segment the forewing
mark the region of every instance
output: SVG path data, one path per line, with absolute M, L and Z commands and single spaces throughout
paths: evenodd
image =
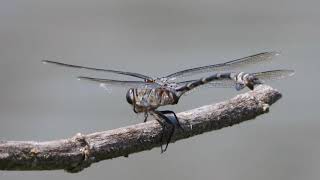
M 233 88 L 235 87 L 235 83 L 234 80 L 228 79 L 218 79 L 220 80 L 215 80 L 211 82 L 201 85 L 195 89 L 206 87 L 223 88 Z M 178 89 L 179 87 L 187 85 L 189 83 L 197 81 L 198 80 L 187 80 L 189 81 L 185 81 L 179 82 L 177 84 Z
M 68 64 L 63 63 L 59 62 L 52 61 L 46 60 L 41 61 L 44 63 L 52 64 L 60 66 L 73 68 L 80 69 L 90 70 L 97 71 L 112 73 L 117 74 L 128 76 L 134 77 L 146 80 L 148 79 L 151 80 L 152 78 L 148 76 L 142 74 L 130 72 L 120 71 L 116 70 L 106 69 L 96 68 L 83 66 Z
M 144 88 L 160 86 L 158 84 L 154 83 L 150 83 L 142 81 L 125 81 L 109 79 L 96 78 L 83 76 L 81 76 L 77 78 L 80 80 L 82 80 L 94 83 L 99 84 L 99 86 L 109 91 L 114 87 L 118 87 L 127 89 L 132 88 Z
M 274 70 L 262 72 L 252 73 L 253 75 L 263 82 L 269 81 L 282 79 L 290 76 L 294 75 L 294 70 L 280 69 L 282 70 Z

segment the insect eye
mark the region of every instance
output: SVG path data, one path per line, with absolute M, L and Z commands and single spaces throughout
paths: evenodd
M 133 94 L 133 89 L 131 89 L 133 88 L 129 89 L 126 95 L 126 99 L 129 104 L 133 104 L 133 97 L 134 99 Z

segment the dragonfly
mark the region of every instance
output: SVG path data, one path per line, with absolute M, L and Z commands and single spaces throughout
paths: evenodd
M 264 52 L 238 59 L 216 64 L 192 68 L 180 71 L 161 77 L 154 78 L 140 73 L 90 67 L 69 64 L 47 60 L 43 60 L 42 62 L 71 68 L 98 71 L 133 77 L 141 80 L 130 81 L 83 76 L 79 76 L 78 79 L 97 83 L 102 87 L 124 87 L 127 89 L 126 98 L 127 102 L 132 106 L 135 113 L 144 113 L 144 122 L 146 122 L 149 114 L 158 117 L 156 119 L 162 127 L 163 129 L 160 140 L 161 148 L 162 153 L 166 151 L 176 128 L 178 128 L 184 131 L 175 113 L 170 110 L 158 110 L 159 107 L 177 104 L 182 96 L 188 92 L 204 85 L 212 87 L 235 88 L 237 91 L 247 87 L 251 90 L 253 90 L 255 86 L 266 82 L 270 80 L 276 80 L 285 78 L 294 74 L 294 70 L 284 69 L 265 71 L 253 73 L 248 73 L 234 70 L 269 61 L 279 54 L 278 52 Z M 171 129 L 167 138 L 165 148 L 163 148 L 163 136 L 168 125 Z M 210 75 L 203 76 L 201 78 L 190 80 L 184 80 L 188 77 L 197 75 L 210 72 Z

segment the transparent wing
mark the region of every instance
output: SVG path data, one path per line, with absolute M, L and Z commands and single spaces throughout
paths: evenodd
M 84 69 L 88 70 L 99 71 L 118 74 L 129 76 L 130 76 L 146 80 L 147 79 L 151 80 L 154 79 L 148 76 L 137 73 L 121 71 L 106 69 L 97 68 L 81 66 L 69 64 L 67 64 L 59 62 L 52 61 L 46 60 L 42 60 L 43 63 L 47 63 L 56 65 L 61 66 L 73 68 L 80 69 Z
M 206 87 L 223 88 L 231 88 L 235 87 L 235 81 L 230 79 L 219 79 L 221 80 L 216 80 L 200 86 L 195 89 Z M 197 81 L 198 80 L 188 80 L 190 81 L 186 81 L 178 82 L 177 85 L 179 87 L 183 86 L 189 83 Z
M 258 78 L 258 79 L 264 83 L 265 82 L 276 80 L 278 80 L 294 75 L 294 70 L 280 69 L 282 70 L 274 70 L 261 72 L 251 73 L 253 75 Z M 220 80 L 215 80 L 206 84 L 199 86 L 200 88 L 205 87 L 224 88 L 233 88 L 236 86 L 236 82 L 234 80 L 230 79 L 218 79 Z M 197 81 L 198 80 L 188 80 L 190 81 L 186 81 L 178 82 L 176 83 L 178 87 L 184 86 L 185 85 L 189 83 Z
M 107 79 L 96 78 L 90 77 L 81 76 L 77 78 L 80 80 L 82 80 L 99 84 L 99 86 L 107 90 L 111 90 L 112 87 L 119 87 L 127 89 L 129 88 L 133 88 L 146 87 L 144 88 L 151 87 L 156 87 L 160 85 L 156 83 L 151 83 L 140 81 L 126 81 Z
M 198 67 L 184 70 L 174 73 L 164 77 L 170 80 L 174 80 L 177 78 L 181 78 L 193 75 L 200 73 L 212 72 L 227 71 L 233 70 L 239 68 L 245 67 L 250 65 L 254 65 L 260 63 L 265 62 L 272 59 L 274 57 L 280 54 L 278 53 L 280 52 L 264 52 L 262 53 L 261 53 L 246 57 L 239 59 L 234 60 L 223 63 L 205 66 Z
M 252 73 L 253 75 L 263 82 L 274 80 L 278 80 L 281 79 L 294 75 L 294 70 L 289 70 L 284 69 L 280 70 L 274 70 L 262 72 Z
M 200 89 L 209 88 L 235 88 L 236 83 L 232 80 L 224 79 L 226 80 L 219 80 L 216 82 L 212 82 L 205 84 L 204 84 L 193 89 L 183 94 L 184 96 L 189 95 Z M 192 82 L 196 81 L 198 80 L 191 80 L 187 81 L 179 82 L 177 84 L 177 88 L 178 88 Z

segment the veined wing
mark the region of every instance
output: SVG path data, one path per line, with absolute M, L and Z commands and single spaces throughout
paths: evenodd
M 43 63 L 48 63 L 60 66 L 68 67 L 72 68 L 81 69 L 91 70 L 95 71 L 99 71 L 118 74 L 129 76 L 130 76 L 146 80 L 150 80 L 154 79 L 150 77 L 142 74 L 130 72 L 121 71 L 106 69 L 97 68 L 81 66 L 69 64 L 67 64 L 59 62 L 52 61 L 46 60 L 42 60 Z
M 283 79 L 290 76 L 294 75 L 294 70 L 280 69 L 282 70 L 274 70 L 261 72 L 251 73 L 249 73 L 253 75 L 257 78 L 264 83 L 270 81 Z M 236 82 L 234 80 L 230 79 L 217 79 L 219 80 L 215 80 L 203 85 L 199 86 L 199 88 L 204 87 L 226 88 L 233 88 L 236 86 Z M 177 82 L 176 84 L 181 87 L 182 86 L 186 85 L 186 84 L 198 81 L 199 80 L 191 80 L 187 81 Z
M 132 88 L 145 87 L 149 87 L 160 86 L 159 84 L 155 83 L 150 83 L 142 81 L 125 81 L 109 79 L 96 78 L 83 76 L 81 76 L 77 79 L 87 81 L 99 84 L 100 86 L 106 89 L 110 89 L 112 87 Z
M 294 75 L 294 70 L 289 70 L 284 69 L 280 70 L 274 70 L 262 72 L 252 73 L 253 75 L 263 82 L 267 81 L 283 79 L 284 78 Z
M 235 86 L 235 81 L 234 81 L 230 79 L 219 79 L 221 80 L 217 80 L 207 83 L 208 84 L 204 84 L 196 88 L 196 89 L 204 87 L 208 87 L 221 88 L 231 88 Z M 197 81 L 199 80 L 189 80 L 187 81 L 183 81 L 176 83 L 178 88 L 179 87 L 180 87 L 193 82 Z
M 199 73 L 228 71 L 256 64 L 267 61 L 280 54 L 277 52 L 264 52 L 262 53 L 261 53 L 242 58 L 222 63 L 211 65 L 198 67 L 184 70 L 168 75 L 164 77 L 170 80 L 173 80 L 177 78 L 180 78 L 189 76 L 194 75 Z

